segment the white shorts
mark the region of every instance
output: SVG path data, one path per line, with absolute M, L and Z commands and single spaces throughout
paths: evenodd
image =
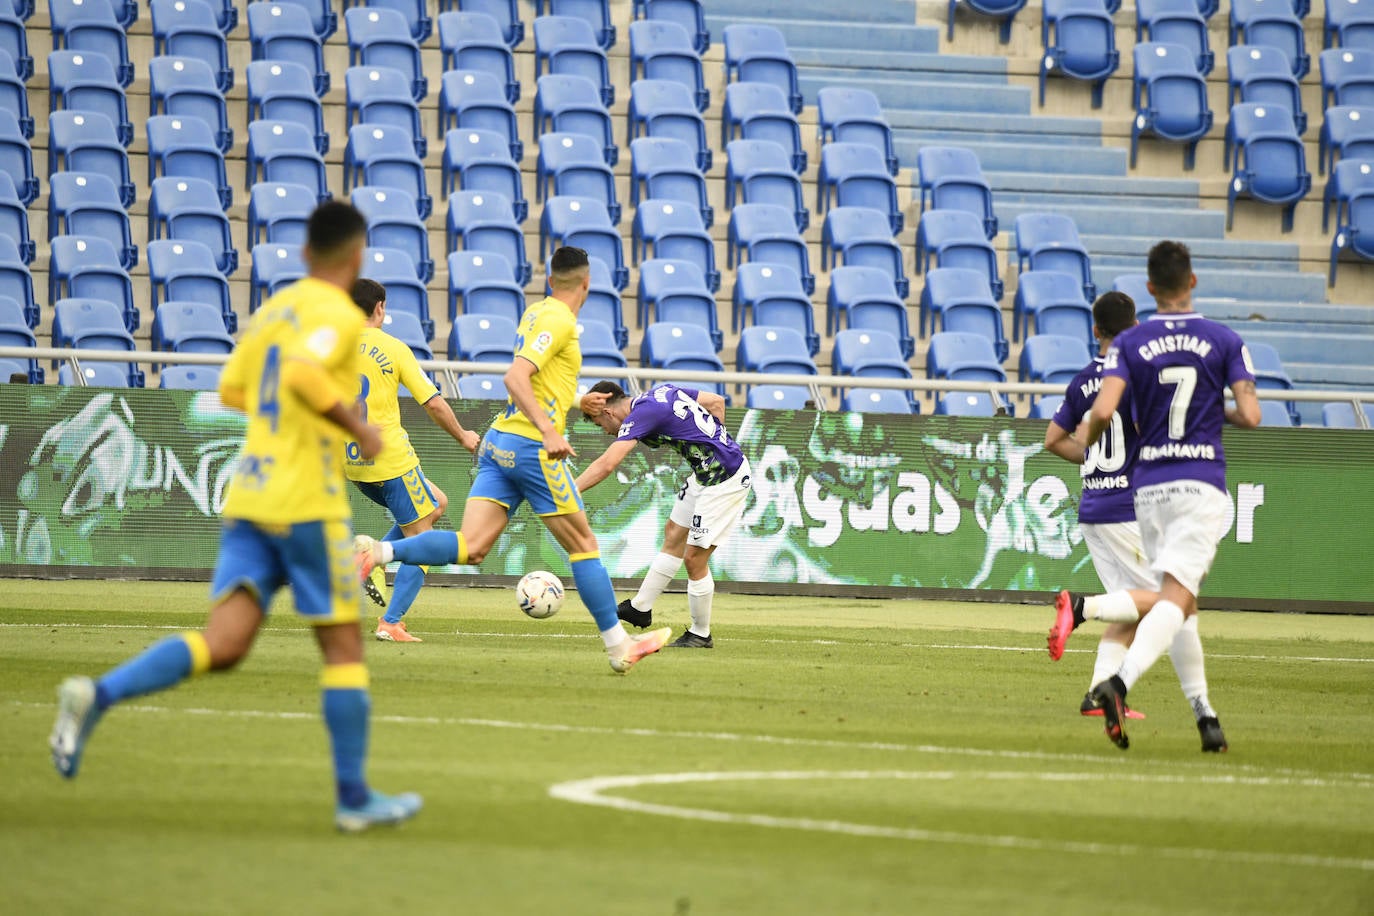
M 1228 495 L 1210 484 L 1192 480 L 1182 480 L 1140 488 L 1135 492 L 1134 502 L 1143 545 L 1158 587 L 1167 572 L 1196 597 L 1214 559 L 1218 544 L 1230 527 L 1232 510 Z
M 1080 529 L 1100 580 L 1106 592 L 1134 589 L 1156 590 L 1158 586 L 1158 577 L 1149 569 L 1138 523 L 1131 521 L 1115 523 L 1080 523 Z
M 703 485 L 692 475 L 679 488 L 677 500 L 670 515 L 670 521 L 688 530 L 687 545 L 705 549 L 717 545 L 724 541 L 739 523 L 752 487 L 751 467 L 746 459 L 732 477 L 720 483 L 708 486 Z

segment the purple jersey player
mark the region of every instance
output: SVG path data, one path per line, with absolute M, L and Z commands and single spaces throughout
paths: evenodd
M 724 427 L 724 398 L 712 393 L 663 383 L 632 399 L 615 383 L 601 380 L 582 398 L 581 407 L 585 415 L 617 440 L 576 478 L 575 484 L 583 492 L 604 480 L 639 442 L 651 448 L 667 446 L 681 454 L 692 473 L 678 490 L 677 500 L 666 526 L 663 545 L 635 597 L 619 603 L 620 620 L 645 628 L 651 624 L 653 603 L 685 562 L 688 572 L 688 601 L 692 625 L 672 646 L 692 648 L 713 648 L 710 623 L 714 586 L 709 567 L 710 556 L 738 524 L 751 489 L 751 471 L 748 461 Z

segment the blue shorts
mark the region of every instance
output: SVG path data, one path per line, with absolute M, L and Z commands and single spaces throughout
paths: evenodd
M 413 469 L 400 477 L 375 482 L 353 481 L 354 485 L 373 502 L 387 509 L 392 515 L 397 524 L 404 526 L 426 517 L 438 509 L 437 500 L 420 468 L 417 464 Z
M 541 442 L 510 433 L 488 430 L 480 446 L 477 476 L 469 492 L 468 499 L 482 499 L 498 503 L 512 513 L 526 499 L 535 513 L 540 516 L 564 515 L 582 511 L 584 506 L 566 461 L 551 461 L 543 453 Z
M 222 531 L 219 553 L 211 584 L 212 605 L 222 601 L 238 588 L 246 589 L 258 602 L 265 613 L 277 589 L 289 584 L 297 611 L 316 626 L 358 621 L 361 617 L 360 584 L 354 561 L 351 524 L 344 520 L 307 522 L 281 526 L 265 525 L 238 519 L 226 519 Z

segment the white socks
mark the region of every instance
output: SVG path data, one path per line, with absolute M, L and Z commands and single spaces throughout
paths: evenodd
M 1196 615 L 1186 620 L 1173 638 L 1169 652 L 1183 692 L 1190 704 L 1197 719 L 1216 716 L 1215 710 L 1210 706 L 1202 646 L 1198 632 L 1198 619 Z
M 624 654 L 624 644 L 629 637 L 618 619 L 614 626 L 600 633 L 604 644 L 610 654 L 618 657 Z
M 1171 601 L 1161 600 L 1139 622 L 1134 640 L 1119 671 L 1119 675 L 1128 691 L 1170 646 L 1185 621 L 1182 609 Z
M 1090 596 L 1084 598 L 1083 613 L 1085 619 L 1095 619 L 1110 623 L 1135 623 L 1140 617 L 1133 598 L 1128 591 L 1123 590 L 1098 596 Z
M 710 635 L 710 622 L 714 591 L 714 581 L 709 571 L 703 579 L 688 581 L 687 589 L 689 610 L 692 622 L 690 631 L 703 638 Z
M 644 611 L 651 610 L 656 599 L 661 595 L 683 564 L 683 558 L 660 552 L 653 559 L 637 594 L 631 598 L 631 604 L 637 610 Z
M 1103 638 L 1099 644 L 1090 687 L 1094 687 L 1116 674 L 1120 669 L 1127 654 L 1128 647 L 1123 643 Z

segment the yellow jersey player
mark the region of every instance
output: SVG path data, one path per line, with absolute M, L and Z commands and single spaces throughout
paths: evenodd
M 383 442 L 380 454 L 364 458 L 356 441 L 345 445 L 345 474 L 364 495 L 390 512 L 396 524 L 382 540 L 394 540 L 431 530 L 447 507 L 447 494 L 426 478 L 400 419 L 399 392 L 402 385 L 438 425 L 470 453 L 475 453 L 481 437 L 463 427 L 428 376 L 422 371 L 409 346 L 382 330 L 387 318 L 386 289 L 374 280 L 358 279 L 352 289 L 352 299 L 368 318 L 358 346 L 360 364 L 359 395 L 366 420 L 379 428 Z M 404 564 L 397 572 L 390 602 L 385 601 L 377 581 L 383 568 L 377 565 L 371 578 L 362 580 L 365 592 L 374 602 L 387 608 L 379 622 L 374 636 L 380 641 L 421 642 L 419 638 L 409 633 L 402 619 L 422 588 L 426 567 Z
M 351 517 L 342 465 L 343 442 L 352 438 L 362 455 L 376 456 L 382 444 L 378 430 L 363 420 L 354 403 L 363 316 L 347 295 L 360 270 L 366 227 L 362 215 L 348 204 L 330 202 L 319 206 L 309 218 L 304 255 L 310 275 L 270 298 L 255 315 L 224 368 L 219 389 L 221 401 L 248 414 L 246 436 L 226 498 L 219 556 L 212 580 L 212 609 L 205 629 L 169 637 L 96 680 L 73 676 L 59 687 L 59 712 L 49 743 L 58 773 L 74 778 L 88 738 L 105 711 L 118 702 L 170 687 L 203 672 L 231 669 L 248 653 L 276 590 L 289 584 L 297 611 L 311 623 L 323 656 L 323 715 L 331 738 L 337 793 L 335 824 L 347 832 L 407 820 L 419 811 L 422 799 L 411 793 L 389 796 L 370 790 L 364 776 L 370 703 L 360 627 L 361 602 L 352 555 Z
M 566 459 L 576 455 L 564 435 L 567 412 L 574 402 L 581 361 L 576 318 L 587 297 L 590 273 L 586 251 L 564 246 L 553 253 L 549 283 L 552 295 L 528 307 L 521 319 L 516 338 L 513 364 L 503 378 L 510 396 L 505 409 L 486 434 L 480 446 L 478 472 L 467 499 L 460 533 L 434 531 L 392 542 L 358 538 L 358 565 L 365 577 L 374 566 L 397 560 L 409 564 L 477 564 L 485 557 L 520 504 L 527 501 L 567 553 L 579 595 L 597 623 L 613 670 L 624 674 L 642 657 L 660 650 L 671 634 L 668 627 L 631 638 L 618 620 L 615 595 Z

